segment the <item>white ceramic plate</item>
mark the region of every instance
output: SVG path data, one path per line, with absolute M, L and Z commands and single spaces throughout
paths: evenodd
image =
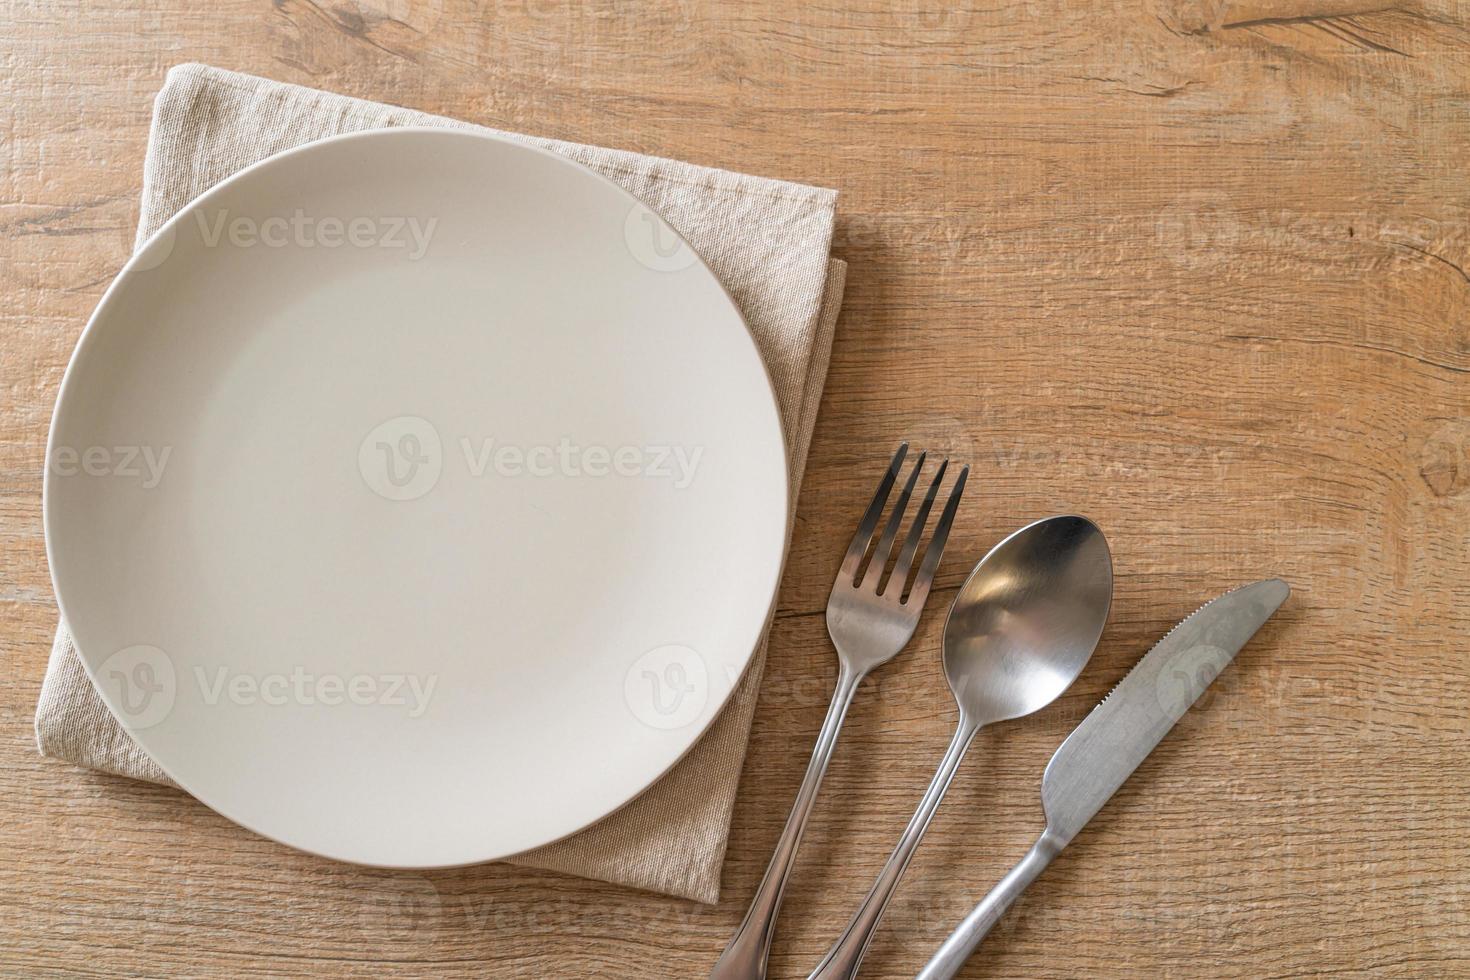
M 190 793 L 242 825 L 308 852 L 379 866 L 434 867 L 490 860 L 554 841 L 612 812 L 660 777 L 708 727 L 746 666 L 770 611 L 783 555 L 787 509 L 786 455 L 770 382 L 745 323 L 715 278 L 669 228 L 618 187 L 563 157 L 509 141 L 440 130 L 387 130 L 331 139 L 276 156 L 229 179 L 186 208 L 131 261 L 104 297 L 66 372 L 51 431 L 43 513 L 54 585 L 83 662 L 111 709 L 157 762 Z

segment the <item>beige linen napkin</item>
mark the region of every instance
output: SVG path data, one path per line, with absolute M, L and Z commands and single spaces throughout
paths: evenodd
M 499 133 L 564 155 L 600 173 L 632 193 L 679 231 L 711 267 L 744 314 L 771 373 L 788 442 L 793 512 L 822 388 L 844 283 L 845 265 L 829 256 L 836 194 L 830 191 L 591 146 Z M 463 122 L 189 63 L 170 70 L 155 105 L 146 158 L 137 246 L 201 192 L 258 160 L 298 145 L 340 133 L 393 126 L 438 126 L 492 132 Z M 561 842 L 515 857 L 512 862 L 711 902 L 716 901 L 730 820 L 764 662 L 764 641 L 725 709 L 703 738 L 666 776 L 625 808 Z M 63 622 L 57 632 L 37 709 L 36 732 L 40 753 L 124 776 L 164 783 L 171 782 L 116 722 L 91 685 Z

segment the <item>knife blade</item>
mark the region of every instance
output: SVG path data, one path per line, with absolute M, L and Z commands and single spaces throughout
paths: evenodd
M 1042 836 L 1026 855 L 948 937 L 915 980 L 945 980 L 956 972 L 1017 897 L 1096 814 L 1289 595 L 1289 587 L 1280 579 L 1267 579 L 1214 598 L 1173 628 L 1138 662 L 1060 746 L 1048 764 L 1042 779 L 1042 801 L 1047 823 Z

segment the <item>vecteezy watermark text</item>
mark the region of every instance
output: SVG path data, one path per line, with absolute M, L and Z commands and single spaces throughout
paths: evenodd
M 679 491 L 692 485 L 704 454 L 703 447 L 671 444 L 622 445 L 582 444 L 565 436 L 555 443 L 522 444 L 502 442 L 492 437 L 463 437 L 457 440 L 465 471 L 470 478 L 514 478 L 635 479 L 664 481 Z M 384 498 L 401 501 L 417 499 L 431 491 L 455 454 L 445 446 L 435 425 L 418 416 L 397 416 L 374 427 L 358 446 L 358 467 L 368 487 Z
M 554 446 L 547 444 L 527 446 L 499 444 L 492 437 L 476 441 L 463 437 L 460 444 L 468 471 L 472 476 L 481 477 L 492 471 L 498 476 L 509 477 L 635 477 L 670 480 L 676 489 L 685 489 L 692 483 L 703 453 L 703 447 L 659 445 L 609 447 L 600 445 L 582 446 L 564 437 Z
M 249 708 L 290 706 L 323 707 L 353 706 L 407 709 L 408 718 L 419 719 L 427 710 L 438 683 L 438 674 L 386 673 L 340 674 L 310 671 L 299 665 L 287 672 L 254 673 L 232 670 L 224 665 L 208 668 L 197 664 L 192 672 L 200 703 L 212 708 L 225 704 Z M 120 650 L 104 661 L 95 675 L 125 728 L 138 732 L 162 723 L 171 713 L 184 686 L 172 659 L 162 649 L 149 645 L 136 645 Z
M 143 489 L 155 489 L 162 480 L 172 449 L 171 445 L 160 448 L 149 446 L 125 445 L 121 446 L 91 446 L 81 449 L 71 446 L 55 446 L 49 454 L 48 465 L 52 473 L 63 478 L 83 475 L 91 477 L 114 477 L 127 480 L 136 480 Z
M 222 665 L 211 672 L 200 666 L 194 666 L 194 673 L 203 702 L 212 707 L 224 700 L 232 704 L 246 706 L 320 705 L 330 707 L 347 704 L 365 706 L 408 707 L 408 717 L 416 719 L 425 713 L 439 677 L 434 674 L 423 677 L 412 674 L 356 674 L 346 677 L 330 673 L 314 674 L 299 666 L 288 673 L 255 674 L 231 671 Z
M 238 248 L 265 247 L 275 249 L 287 247 L 310 248 L 404 249 L 409 260 L 416 261 L 426 254 L 438 222 L 437 216 L 422 220 L 413 216 L 315 216 L 298 207 L 290 216 L 278 215 L 261 218 L 250 215 L 231 215 L 228 209 L 196 210 L 193 214 L 204 245 L 212 249 L 224 242 Z

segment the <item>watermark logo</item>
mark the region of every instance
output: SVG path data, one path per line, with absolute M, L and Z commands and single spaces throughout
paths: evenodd
M 1470 490 L 1470 419 L 1461 418 L 1444 422 L 1426 439 L 1419 453 L 1419 474 L 1425 485 L 1434 496 L 1440 498 L 1463 496 Z
M 119 650 L 104 661 L 96 673 L 97 682 L 114 695 L 112 702 L 121 723 L 129 731 L 141 731 L 155 726 L 167 718 L 174 706 L 177 694 L 177 678 L 172 661 L 161 649 L 148 645 L 136 645 Z
M 695 264 L 698 257 L 686 242 L 654 212 L 639 202 L 628 212 L 624 225 L 624 238 L 630 252 L 639 263 L 650 269 L 660 272 L 679 272 Z
M 629 666 L 624 678 L 624 697 L 629 709 L 639 721 L 655 729 L 668 730 L 683 728 L 699 718 L 707 702 L 709 693 L 709 673 L 704 660 L 696 651 L 686 646 L 673 644 L 656 648 L 643 654 Z
M 382 423 L 369 432 L 360 445 L 358 456 L 359 470 L 365 482 L 375 493 L 389 500 L 404 501 L 417 499 L 431 491 L 438 482 L 443 468 L 443 455 L 440 437 L 434 426 L 425 419 L 414 416 L 398 416 Z
M 443 13 L 443 0 L 349 0 L 332 8 L 332 14 L 345 26 L 356 26 L 348 15 L 354 13 L 365 33 L 369 33 L 380 24 L 399 25 L 420 35 L 427 35 L 438 25 Z
M 1160 673 L 1156 681 L 1156 691 L 1159 705 L 1168 712 L 1183 717 L 1233 658 L 1222 648 L 1208 644 L 1200 644 L 1178 654 L 1173 663 Z
M 1222 261 L 1239 246 L 1245 237 L 1245 231 L 1228 198 L 1220 191 L 1206 190 L 1190 192 L 1180 196 L 1158 214 L 1155 225 L 1158 246 L 1165 256 L 1179 266 L 1196 267 L 1212 265 Z
M 420 875 L 396 875 L 392 878 L 375 882 L 370 887 L 367 899 L 359 910 L 359 923 L 363 932 L 378 940 L 409 940 L 431 934 L 440 926 L 445 910 L 444 900 L 431 880 Z
M 47 468 L 55 475 L 62 477 L 86 476 L 95 478 L 110 477 L 137 482 L 144 489 L 155 489 L 161 482 L 172 451 L 172 446 L 161 447 L 126 445 L 122 446 L 91 446 L 80 449 L 70 446 L 57 446 L 50 452 Z
M 146 243 L 133 255 L 131 272 L 143 272 L 158 268 L 172 255 L 177 238 L 176 227 L 169 225 Z
M 936 4 L 921 0 L 915 3 L 901 4 L 894 10 L 895 19 L 907 32 L 928 35 L 937 33 L 960 34 L 969 27 L 974 13 L 967 7 L 954 4 Z

